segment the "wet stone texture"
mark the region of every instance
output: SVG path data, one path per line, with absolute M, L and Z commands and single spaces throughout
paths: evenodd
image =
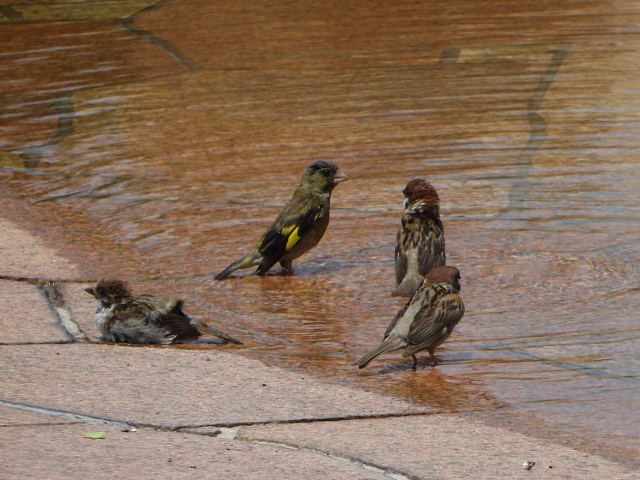
M 76 266 L 64 258 L 55 254 L 53 250 L 47 246 L 46 236 L 35 236 L 29 232 L 20 228 L 16 223 L 0 218 L 0 257 L 2 261 L 0 268 L 0 275 L 8 277 L 12 276 L 38 278 L 55 278 L 61 274 L 70 277 L 78 275 L 78 270 Z
M 66 392 L 51 391 L 52 404 L 64 410 L 74 373 L 83 386 L 105 384 L 118 409 L 93 390 L 69 395 L 73 408 L 173 425 L 182 421 L 259 418 L 258 413 L 217 405 L 206 413 L 184 400 L 184 415 L 167 408 L 166 418 L 123 398 L 161 392 L 163 401 L 174 402 L 174 385 L 204 401 L 214 381 L 240 396 L 256 393 L 235 388 L 221 370 L 210 376 L 193 366 L 216 358 L 240 386 L 282 368 L 293 383 L 302 414 L 330 406 L 333 413 L 359 411 L 358 402 L 313 399 L 300 379 L 312 374 L 376 399 L 432 413 L 495 412 L 497 407 L 510 407 L 521 415 L 508 428 L 543 438 L 580 437 L 580 448 L 638 466 L 640 444 L 637 399 L 640 392 L 639 274 L 638 75 L 640 8 L 632 1 L 519 2 L 454 0 L 450 2 L 276 1 L 263 4 L 220 0 L 68 2 L 48 1 L 1 2 L 0 11 L 0 70 L 12 73 L 0 79 L 0 190 L 7 224 L 0 223 L 1 274 L 57 279 L 78 322 L 94 340 L 93 302 L 81 289 L 102 276 L 129 279 L 136 292 L 172 294 L 187 299 L 187 311 L 245 340 L 243 348 L 199 345 L 168 349 L 73 345 L 6 349 L 25 370 L 4 391 L 25 402 L 45 398 L 47 379 L 59 380 Z M 415 372 L 396 354 L 386 354 L 364 371 L 354 371 L 352 360 L 378 342 L 403 300 L 393 298 L 393 247 L 406 181 L 426 176 L 440 192 L 449 264 L 460 267 L 467 314 L 438 353 L 442 363 L 434 369 L 422 361 Z M 305 166 L 317 159 L 332 159 L 352 178 L 333 192 L 331 225 L 319 246 L 294 263 L 295 276 L 252 277 L 216 282 L 211 277 L 252 245 L 286 203 Z M 7 339 L 48 341 L 54 319 L 30 288 L 13 287 L 0 290 Z M 16 295 L 34 305 L 29 328 L 14 325 L 28 310 L 11 302 Z M 297 409 L 287 403 L 264 410 L 269 416 L 286 416 Z M 59 369 L 49 373 L 35 353 L 53 358 Z M 273 391 L 256 399 L 281 403 Z

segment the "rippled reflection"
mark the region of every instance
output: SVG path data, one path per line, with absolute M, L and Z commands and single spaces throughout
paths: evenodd
M 491 2 L 409 3 L 334 2 L 331 8 L 311 1 L 244 6 L 238 3 L 186 0 L 179 2 L 127 2 L 117 9 L 45 2 L 38 8 L 0 7 L 0 87 L 4 103 L 0 116 L 0 171 L 13 193 L 55 213 L 62 207 L 85 213 L 127 252 L 136 290 L 177 291 L 187 297 L 190 312 L 213 320 L 247 341 L 244 353 L 277 365 L 404 398 L 439 412 L 488 409 L 509 405 L 596 445 L 617 446 L 637 457 L 640 330 L 638 169 L 638 7 L 631 2 L 537 3 Z M 461 268 L 467 314 L 439 354 L 443 362 L 435 370 L 423 364 L 416 373 L 398 355 L 390 354 L 360 372 L 350 362 L 378 341 L 402 301 L 389 296 L 393 286 L 393 246 L 405 182 L 417 176 L 427 176 L 441 193 L 449 263 Z M 314 159 L 332 159 L 353 178 L 334 192 L 332 222 L 321 244 L 295 264 L 297 275 L 212 281 L 211 275 L 249 248 L 287 200 L 305 166 Z

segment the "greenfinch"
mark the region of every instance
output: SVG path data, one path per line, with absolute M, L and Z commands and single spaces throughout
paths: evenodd
M 413 360 L 413 369 L 417 364 L 416 352 L 427 350 L 434 364 L 438 364 L 434 353 L 435 349 L 446 340 L 462 317 L 465 309 L 460 293 L 460 274 L 457 268 L 450 266 L 441 266 L 428 273 L 423 283 L 391 322 L 385 333 L 383 341 L 380 345 L 357 360 L 355 364 L 360 368 L 364 368 L 375 358 L 385 352 L 405 349 L 403 357 L 411 356 Z
M 445 241 L 443 225 L 440 219 L 439 210 L 439 195 L 433 186 L 423 179 L 418 178 L 410 181 L 403 190 L 405 197 L 405 212 L 401 220 L 401 226 L 397 234 L 395 253 L 396 288 L 393 292 L 392 296 L 411 296 L 420 286 L 424 280 L 424 276 L 437 267 L 445 264 Z
M 278 261 L 286 274 L 292 273 L 292 261 L 318 244 L 326 230 L 329 220 L 331 194 L 336 185 L 348 179 L 333 162 L 325 161 L 316 161 L 309 165 L 305 170 L 299 185 L 294 192 L 291 199 L 261 238 L 254 249 L 234 262 L 214 277 L 217 280 L 223 280 L 236 270 L 258 265 L 256 273 L 264 276 Z

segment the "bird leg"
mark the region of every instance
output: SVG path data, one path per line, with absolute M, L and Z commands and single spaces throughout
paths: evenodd
M 433 366 L 437 366 L 438 362 L 438 360 L 436 356 L 434 354 L 435 349 L 433 348 L 428 348 L 427 350 L 430 356 L 430 358 L 433 362 Z
M 417 363 L 418 361 L 416 355 L 415 357 L 415 353 L 413 356 L 412 354 L 413 363 L 412 367 L 415 372 L 417 365 Z
M 285 275 L 291 275 L 293 274 L 292 261 L 290 260 L 281 260 L 280 263 L 282 270 L 282 274 Z

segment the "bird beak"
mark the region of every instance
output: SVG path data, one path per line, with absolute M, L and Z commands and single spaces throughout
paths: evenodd
M 343 182 L 350 179 L 348 176 L 340 171 L 338 171 L 334 177 L 333 181 L 335 185 L 336 184 Z
M 95 297 L 96 295 L 95 288 L 93 287 L 88 287 L 90 288 L 86 288 L 85 291 Z

